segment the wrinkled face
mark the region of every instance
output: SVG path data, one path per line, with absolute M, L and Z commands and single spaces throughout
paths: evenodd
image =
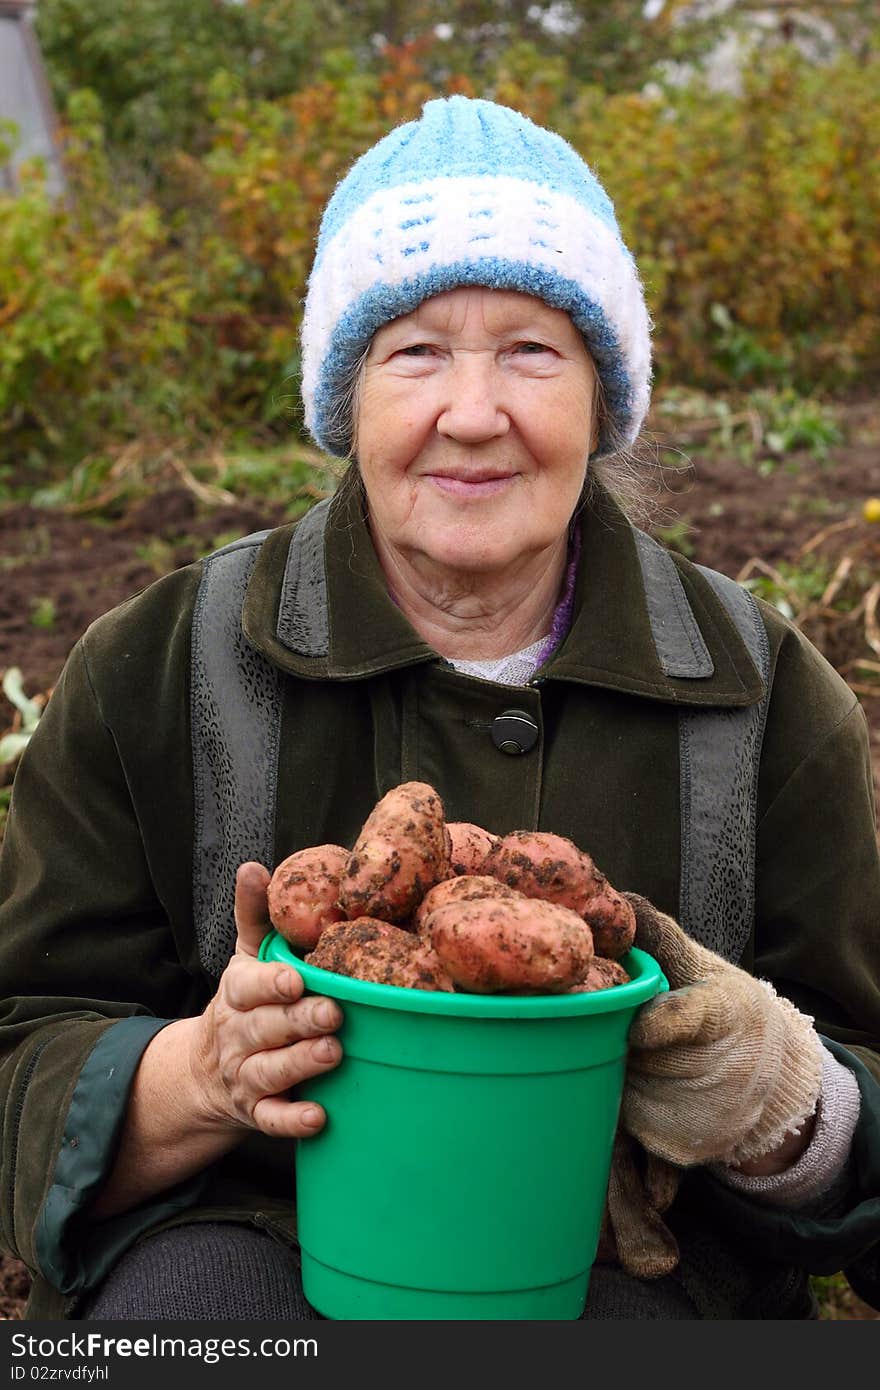
M 367 357 L 357 419 L 357 457 L 367 496 L 371 528 L 380 556 L 391 552 L 412 562 L 472 573 L 498 571 L 542 550 L 555 551 L 563 541 L 584 481 L 587 459 L 595 441 L 595 371 L 581 335 L 565 313 L 523 293 L 464 286 L 428 299 L 410 314 L 389 323 L 376 333 Z

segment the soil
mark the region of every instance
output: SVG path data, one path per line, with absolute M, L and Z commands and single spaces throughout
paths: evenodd
M 283 522 L 284 508 L 261 508 L 247 504 L 207 508 L 186 488 L 170 487 L 129 505 L 119 516 L 98 519 L 24 505 L 0 509 L 0 569 L 4 572 L 0 600 L 0 673 L 13 664 L 22 670 L 24 689 L 30 696 L 47 690 L 54 684 L 72 645 L 93 619 L 171 570 L 188 563 L 227 539 Z M 0 730 L 8 708 L 0 703 Z
M 880 579 L 880 525 L 862 517 L 864 500 L 880 495 L 880 412 L 872 405 L 854 405 L 848 415 L 845 446 L 833 448 L 822 463 L 806 454 L 792 454 L 768 472 L 735 457 L 702 450 L 698 442 L 655 430 L 655 453 L 662 479 L 652 529 L 671 545 L 736 578 L 757 577 L 806 564 L 809 556 L 830 562 L 840 581 L 838 598 L 849 589 L 852 601 L 847 614 L 820 602 L 799 616 L 805 631 L 858 692 L 870 724 L 876 785 L 880 796 L 880 679 L 864 662 L 880 663 L 880 649 L 870 643 L 876 635 L 876 593 L 872 628 L 870 589 Z M 226 539 L 286 520 L 284 508 L 255 502 L 209 507 L 187 487 L 169 486 L 110 515 L 92 516 L 15 504 L 0 510 L 0 675 L 10 666 L 19 666 L 27 694 L 48 696 L 73 643 L 92 620 L 164 573 L 187 563 Z M 0 1320 L 20 1318 L 29 1278 L 20 1263 L 0 1260 Z M 825 1316 L 848 1319 L 880 1319 L 880 1314 L 843 1289 L 833 1294 Z M 14 724 L 14 709 L 0 694 L 0 733 Z M 792 605 L 797 612 L 804 607 L 802 596 L 792 593 Z M 691 461 L 682 466 L 682 449 Z

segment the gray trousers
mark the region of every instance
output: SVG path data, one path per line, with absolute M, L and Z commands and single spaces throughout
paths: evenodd
M 304 1299 L 297 1253 L 256 1228 L 228 1223 L 194 1223 L 175 1227 L 148 1237 L 125 1253 L 103 1283 L 81 1306 L 78 1317 L 85 1320 L 309 1320 L 321 1317 Z M 634 1279 L 616 1267 L 597 1264 L 592 1273 L 584 1319 L 697 1319 L 701 1316 L 680 1285 L 671 1277 L 648 1282 Z

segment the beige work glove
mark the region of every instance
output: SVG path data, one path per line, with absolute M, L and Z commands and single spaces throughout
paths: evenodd
M 647 1151 L 619 1126 L 615 1138 L 611 1170 L 596 1259 L 600 1262 L 617 1263 L 630 1275 L 643 1279 L 658 1278 L 671 1272 L 679 1262 L 679 1249 L 675 1237 L 661 1217 L 674 1200 L 681 1178 L 681 1171 Z
M 822 1047 L 810 1020 L 771 987 L 690 939 L 674 920 L 637 895 L 626 894 L 637 915 L 636 945 L 656 958 L 669 981 L 670 992 L 655 997 L 638 1012 L 630 1029 L 626 1079 L 621 1114 L 623 1126 L 651 1152 L 682 1168 L 717 1161 L 735 1165 L 775 1152 L 787 1135 L 797 1132 L 815 1110 L 821 1087 Z

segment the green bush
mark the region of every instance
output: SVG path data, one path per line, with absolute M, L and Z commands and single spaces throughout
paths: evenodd
M 109 149 L 106 117 L 94 93 L 80 92 L 69 99 L 64 149 L 71 197 L 54 203 L 34 168 L 17 196 L 0 195 L 0 476 L 65 468 L 93 452 L 110 454 L 134 438 L 188 444 L 231 431 L 276 443 L 299 429 L 297 332 L 318 221 L 337 180 L 358 154 L 438 91 L 425 78 L 425 44 L 414 43 L 389 53 L 384 67 L 366 69 L 352 51 L 328 49 L 308 84 L 285 97 L 255 97 L 235 71 L 215 71 L 201 86 L 205 149 L 166 151 L 162 184 L 148 197 L 138 168 L 123 179 Z M 740 97 L 691 87 L 609 95 L 573 80 L 565 59 L 521 42 L 503 52 L 484 94 L 509 102 L 560 130 L 594 167 L 615 201 L 622 229 L 640 267 L 655 328 L 658 382 L 822 395 L 876 375 L 880 359 L 880 154 L 876 140 L 880 60 L 843 55 L 831 66 L 812 66 L 784 48 L 753 64 Z M 467 73 L 450 73 L 442 90 L 475 91 Z M 799 429 L 816 436 L 817 422 L 801 421 Z
M 324 44 L 329 26 L 341 23 L 342 9 L 325 0 L 249 0 L 245 3 L 220 3 L 216 0 L 85 0 L 41 0 L 36 13 L 36 28 L 58 106 L 65 111 L 72 95 L 85 87 L 95 92 L 105 110 L 115 149 L 142 172 L 156 171 L 169 148 L 202 149 L 209 143 L 212 128 L 210 79 L 219 68 L 232 68 L 253 98 L 279 97 L 308 80 L 317 49 Z
M 667 379 L 717 386 L 733 377 L 747 386 L 768 382 L 835 389 L 880 366 L 880 148 L 874 135 L 880 115 L 880 63 L 841 56 L 832 67 L 814 67 L 786 50 L 756 62 L 745 75 L 743 96 L 726 95 L 695 85 L 673 93 L 593 99 L 570 121 L 569 134 L 593 164 L 614 198 L 622 228 L 640 266 L 657 328 L 659 369 Z

